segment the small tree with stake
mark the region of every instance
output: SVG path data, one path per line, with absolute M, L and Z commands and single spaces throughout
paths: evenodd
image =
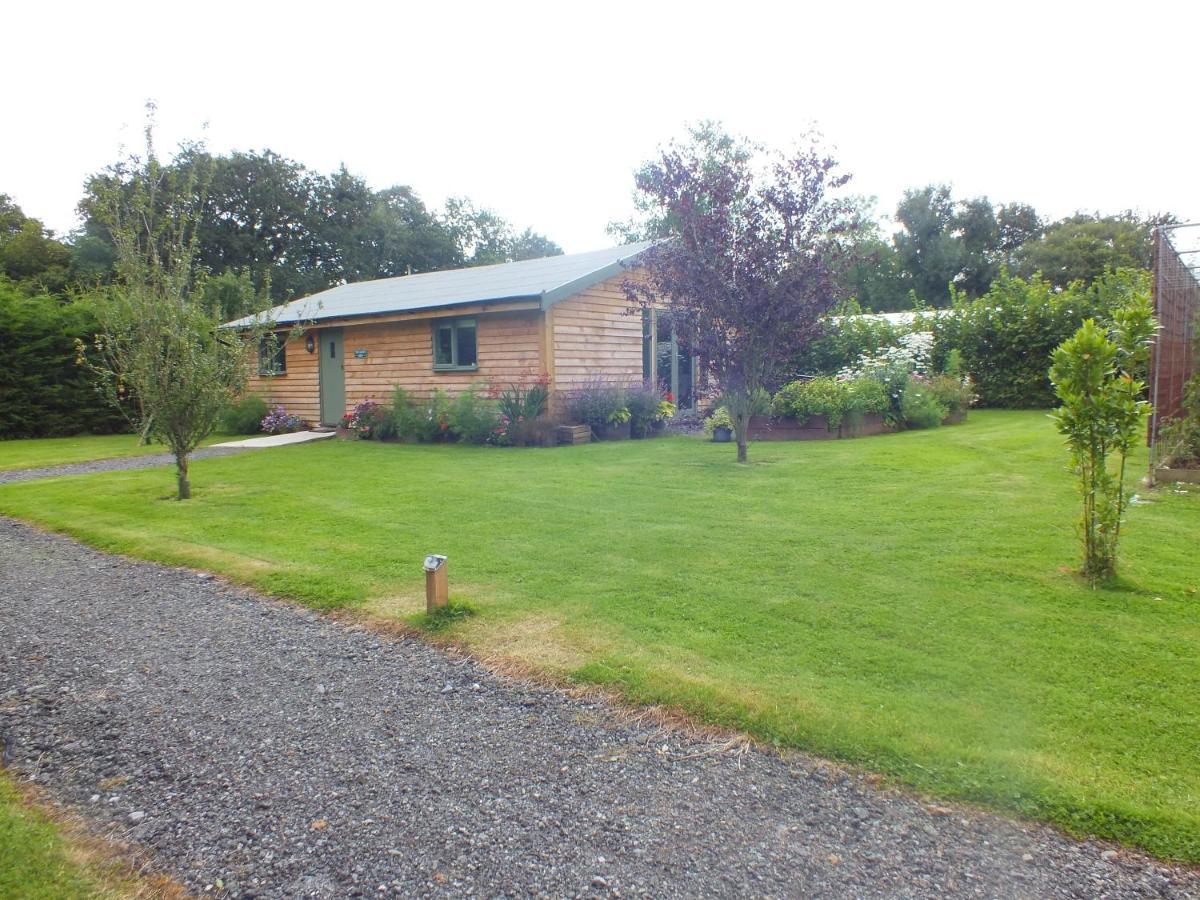
M 102 392 L 128 416 L 145 439 L 164 443 L 176 460 L 178 499 L 190 498 L 189 455 L 215 428 L 221 408 L 245 387 L 253 357 L 250 349 L 272 333 L 265 317 L 240 332 L 222 330 L 220 302 L 204 296 L 204 272 L 197 267 L 197 221 L 203 198 L 202 173 L 193 167 L 168 169 L 156 158 L 153 142 L 153 108 L 151 104 L 145 131 L 146 154 L 143 160 L 132 156 L 110 169 L 96 210 L 111 233 L 116 253 L 115 283 L 99 290 L 93 299 L 100 328 L 92 346 L 78 345 L 80 360 L 97 376 Z
M 767 390 L 781 379 L 791 358 L 817 333 L 821 316 L 838 300 L 838 284 L 853 251 L 853 234 L 860 228 L 859 205 L 850 197 L 833 196 L 850 178 L 836 173 L 837 161 L 820 150 L 814 135 L 792 154 L 767 154 L 757 145 L 730 136 L 714 124 L 693 128 L 690 144 L 672 144 L 637 173 L 636 183 L 650 217 L 671 235 L 640 256 L 641 277 L 627 279 L 626 294 L 637 305 L 664 304 L 678 331 L 687 338 L 720 388 L 734 424 L 738 462 L 746 462 L 750 415 L 762 410 Z

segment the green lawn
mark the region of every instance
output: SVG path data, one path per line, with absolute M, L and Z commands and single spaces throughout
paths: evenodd
M 46 467 L 119 457 L 136 456 L 166 452 L 166 448 L 160 444 L 138 445 L 138 435 L 130 434 L 112 435 L 82 435 L 60 438 L 0 440 L 0 472 L 18 469 Z M 236 439 L 228 436 L 213 436 L 202 442 L 205 446 L 217 442 Z
M 1075 833 L 1114 837 L 1165 856 L 1200 861 L 1200 495 L 1164 491 L 1130 510 L 1119 585 L 1092 592 L 1070 572 L 1077 564 L 1075 490 L 1057 434 L 1041 412 L 978 412 L 963 426 L 850 441 L 753 445 L 749 467 L 735 465 L 732 446 L 679 438 L 527 451 L 334 441 L 196 462 L 193 502 L 170 502 L 174 478 L 168 470 L 125 472 L 0 487 L 0 511 L 60 529 L 109 550 L 208 569 L 320 607 L 351 606 L 416 620 L 424 601 L 420 560 L 427 551 L 449 554 L 452 595 L 478 612 L 453 624 L 452 633 L 482 650 L 528 660 L 559 675 L 618 687 L 634 700 L 667 703 L 770 741 L 861 764 L 931 794 L 976 801 L 1050 820 Z

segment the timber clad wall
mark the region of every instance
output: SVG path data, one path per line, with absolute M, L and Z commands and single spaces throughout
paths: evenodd
M 346 410 L 368 397 L 386 403 L 397 385 L 419 397 L 429 397 L 438 387 L 454 395 L 476 380 L 503 385 L 518 382 L 527 383 L 545 373 L 551 376 L 554 391 L 568 391 L 595 379 L 628 384 L 642 381 L 642 317 L 626 313 L 629 305 L 621 286 L 626 276 L 619 275 L 552 306 L 546 315 L 539 310 L 465 313 L 477 322 L 477 371 L 435 372 L 432 366 L 432 323 L 445 316 L 342 325 Z M 315 424 L 320 418 L 318 355 L 306 353 L 304 335 L 286 344 L 287 372 L 281 376 L 255 376 L 249 390 Z M 359 349 L 367 352 L 365 359 L 354 356 Z
M 427 397 L 439 388 L 455 395 L 474 381 L 492 381 L 505 385 L 510 382 L 536 379 L 542 372 L 539 349 L 540 311 L 508 314 L 497 313 L 474 316 L 477 324 L 477 371 L 435 372 L 432 367 L 432 320 L 428 318 L 395 323 L 346 326 L 344 330 L 346 399 L 348 408 L 367 398 L 386 402 L 397 385 L 416 396 Z M 355 358 L 354 350 L 368 350 L 366 359 Z
M 319 420 L 318 358 L 316 353 L 310 354 L 305 351 L 303 336 L 298 340 L 289 340 L 285 347 L 287 374 L 276 376 L 255 376 L 250 379 L 249 391 L 263 397 L 270 405 L 281 404 L 290 413 L 314 423 Z
M 554 367 L 555 389 L 567 391 L 593 380 L 602 380 L 626 384 L 641 381 L 643 376 L 642 337 L 642 321 L 639 314 L 627 314 L 630 304 L 621 288 L 626 275 L 619 275 L 584 291 L 552 307 Z

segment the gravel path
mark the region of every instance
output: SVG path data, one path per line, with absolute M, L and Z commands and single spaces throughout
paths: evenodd
M 1200 875 L 991 815 L 922 804 L 814 762 L 700 742 L 623 720 L 609 706 L 495 676 L 418 641 L 394 639 L 252 595 L 202 575 L 123 560 L 0 518 L 0 722 L 13 766 L 92 819 L 141 845 L 189 888 L 246 898 L 442 895 L 524 896 L 1087 897 L 1200 896 Z
M 130 470 L 175 465 L 174 457 L 168 453 L 141 456 L 121 457 L 41 468 L 23 469 L 0 472 L 0 485 L 66 475 L 89 474 L 108 471 Z M 203 448 L 193 452 L 190 458 L 192 460 L 223 456 L 241 452 L 246 448 Z

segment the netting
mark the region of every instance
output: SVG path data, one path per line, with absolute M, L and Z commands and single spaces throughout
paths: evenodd
M 1200 309 L 1200 223 L 1157 227 L 1154 234 L 1153 289 L 1155 312 L 1160 328 L 1150 359 L 1150 397 L 1153 407 L 1149 425 L 1149 440 L 1152 467 L 1159 461 L 1157 455 L 1159 430 L 1163 421 L 1182 415 L 1184 385 L 1195 372 L 1195 331 Z

